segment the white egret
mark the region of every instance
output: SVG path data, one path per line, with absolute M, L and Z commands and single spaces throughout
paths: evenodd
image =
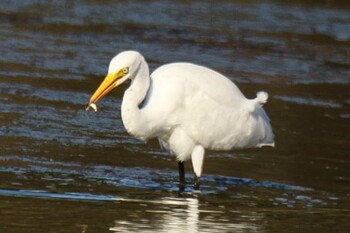
M 178 162 L 179 170 L 180 190 L 184 189 L 185 184 L 184 169 L 184 161 L 191 159 L 195 175 L 194 189 L 199 189 L 199 179 L 202 175 L 202 171 L 205 149 L 216 150 L 229 150 L 239 148 L 249 148 L 265 146 L 274 146 L 274 137 L 269 119 L 262 106 L 268 99 L 267 93 L 258 91 L 256 99 L 247 99 L 233 82 L 219 73 L 208 68 L 190 63 L 172 63 L 161 66 L 150 75 L 148 65 L 142 55 L 135 51 L 124 51 L 115 56 L 110 63 L 107 76 L 92 96 L 88 105 L 95 109 L 95 103 L 113 89 L 127 80 L 131 80 L 130 87 L 125 91 L 121 108 L 122 121 L 128 133 L 141 140 L 145 141 L 152 138 L 158 138 L 161 146 L 175 155 Z

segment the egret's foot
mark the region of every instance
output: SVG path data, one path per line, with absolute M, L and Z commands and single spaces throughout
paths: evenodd
M 184 163 L 183 161 L 179 161 L 178 163 L 179 173 L 179 192 L 184 192 L 186 183 L 185 180 L 185 170 Z
M 200 177 L 198 177 L 195 175 L 194 190 L 198 191 L 200 187 Z
M 179 183 L 179 193 L 181 193 L 185 191 L 185 183 Z

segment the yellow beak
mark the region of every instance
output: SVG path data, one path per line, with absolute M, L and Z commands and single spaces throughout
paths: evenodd
M 94 104 L 113 89 L 122 83 L 119 79 L 123 77 L 124 76 L 119 73 L 115 73 L 111 74 L 108 74 L 98 88 L 94 93 L 90 99 L 89 104 Z

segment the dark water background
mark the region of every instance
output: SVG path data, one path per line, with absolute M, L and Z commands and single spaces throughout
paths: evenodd
M 350 123 L 350 5 L 348 1 L 264 1 L 174 1 L 146 0 L 142 1 L 82 0 L 72 1 L 2 0 L 0 7 L 0 232 L 203 232 L 298 232 L 302 233 L 325 232 L 350 232 Z M 126 133 L 120 120 L 120 110 L 123 88 L 114 91 L 101 101 L 99 113 L 85 112 L 84 107 L 91 95 L 106 73 L 109 61 L 116 53 L 128 49 L 138 50 L 145 56 L 152 70 L 161 64 L 177 61 L 188 61 L 204 65 L 220 71 L 232 79 L 247 97 L 254 97 L 258 90 L 268 91 L 271 97 L 265 108 L 270 116 L 276 137 L 276 147 L 228 152 L 208 152 L 205 163 L 201 194 L 193 194 L 190 185 L 180 197 L 177 192 L 178 173 L 176 160 L 160 150 L 156 140 L 145 144 L 135 140 Z M 193 182 L 192 167 L 189 162 L 186 167 L 188 184 Z

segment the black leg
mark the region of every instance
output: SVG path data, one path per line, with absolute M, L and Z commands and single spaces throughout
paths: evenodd
M 199 190 L 200 184 L 200 177 L 197 177 L 196 173 L 195 175 L 194 190 Z
M 179 190 L 180 192 L 184 191 L 185 187 L 185 170 L 184 163 L 183 161 L 179 161 L 178 163 L 179 173 Z

